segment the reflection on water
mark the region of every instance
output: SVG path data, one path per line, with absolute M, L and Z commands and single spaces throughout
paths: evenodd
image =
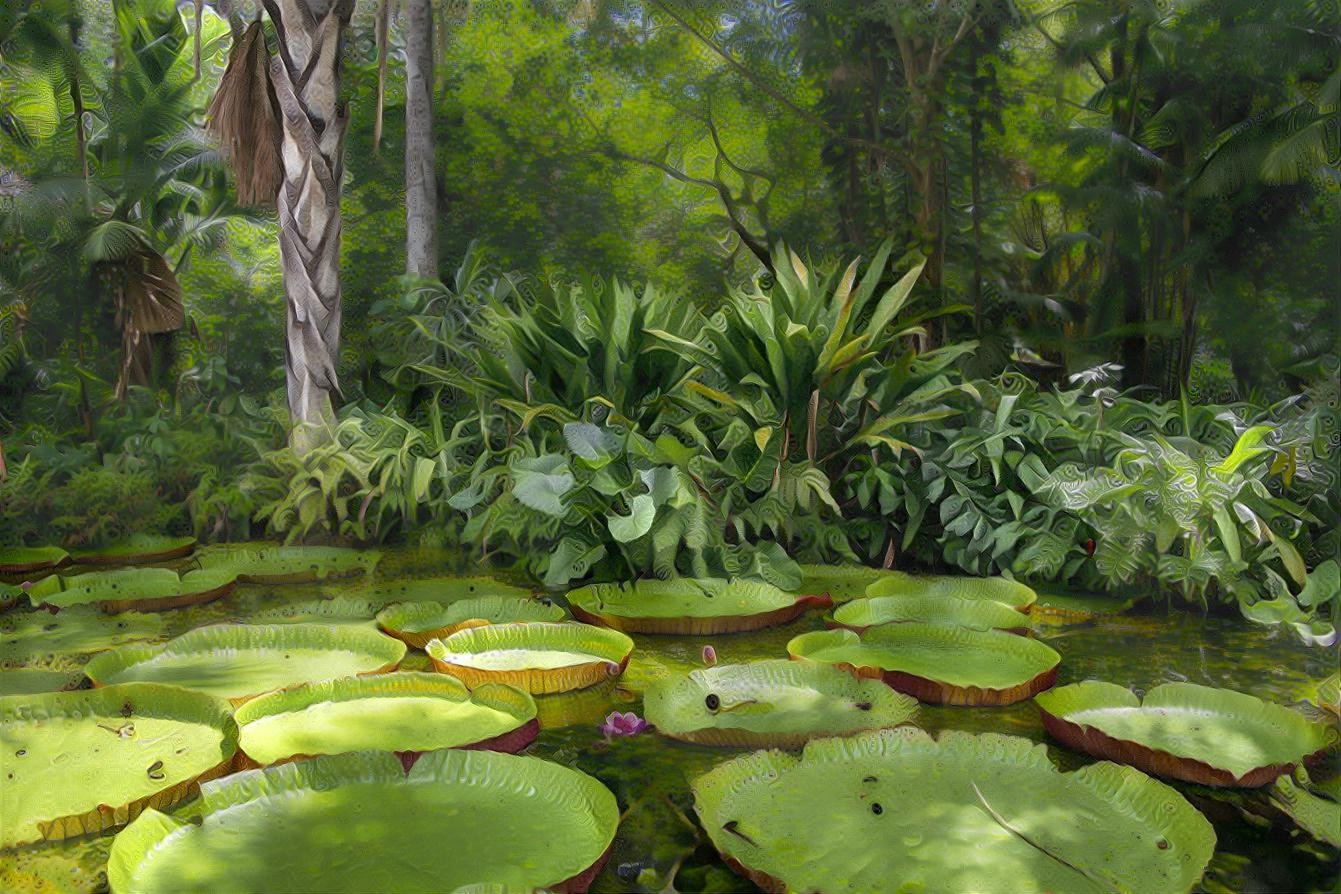
M 541 705 L 545 729 L 528 752 L 591 773 L 614 791 L 626 813 L 610 864 L 592 890 L 600 892 L 661 891 L 672 881 L 678 891 L 742 891 L 749 885 L 717 860 L 694 824 L 687 780 L 737 752 L 674 743 L 649 733 L 606 743 L 596 726 L 609 710 L 641 710 L 640 694 L 655 679 L 701 666 L 703 646 L 712 644 L 720 664 L 786 656 L 785 644 L 795 634 L 822 627 L 815 613 L 783 627 L 755 633 L 709 637 L 634 637 L 638 647 L 619 686 L 554 699 Z M 1109 618 L 1088 626 L 1044 627 L 1039 638 L 1063 654 L 1058 685 L 1095 677 L 1143 690 L 1165 682 L 1185 681 L 1237 689 L 1287 704 L 1307 697 L 1316 681 L 1336 669 L 1337 651 L 1304 647 L 1285 632 L 1268 632 L 1233 619 L 1156 611 Z M 1203 886 L 1206 891 L 1336 891 L 1339 855 L 1287 831 L 1249 822 L 1230 796 L 1206 801 L 1207 790 L 1181 787 L 1215 823 L 1219 846 Z M 102 872 L 110 837 L 0 854 L 0 891 L 90 891 L 106 885 Z M 167 634 L 173 635 L 203 624 L 241 617 L 326 594 L 357 592 L 360 582 L 342 582 L 336 585 L 240 586 L 225 600 L 163 614 Z M 1046 742 L 1035 708 L 1028 702 L 1004 708 L 922 707 L 918 722 L 929 730 L 996 731 Z M 436 551 L 396 550 L 384 557 L 378 580 L 464 571 L 459 560 Z M 1064 769 L 1081 766 L 1086 760 L 1050 744 L 1050 753 Z M 425 655 L 412 649 L 403 667 L 429 670 Z

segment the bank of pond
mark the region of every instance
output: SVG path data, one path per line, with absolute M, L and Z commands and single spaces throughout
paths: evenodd
M 406 553 L 381 568 L 377 551 L 235 543 L 197 548 L 191 539 L 140 536 L 82 555 L 54 548 L 0 548 L 0 888 L 154 892 L 730 890 L 815 891 L 1185 892 L 1247 883 L 1263 853 L 1295 865 L 1262 884 L 1323 885 L 1341 853 L 1336 654 L 1316 655 L 1282 639 L 1249 639 L 1225 620 L 1143 616 L 1130 599 L 1041 593 L 1012 580 L 933 577 L 854 567 L 808 566 L 795 593 L 759 581 L 659 580 L 587 585 L 565 594 L 540 594 L 521 581 L 441 572 L 447 564 Z

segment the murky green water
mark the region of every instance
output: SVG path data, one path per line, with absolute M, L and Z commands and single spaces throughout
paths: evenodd
M 793 635 L 822 626 L 813 614 L 791 624 L 761 633 L 704 638 L 636 637 L 637 651 L 619 688 L 547 699 L 541 704 L 542 721 L 566 724 L 545 730 L 528 753 L 576 767 L 599 778 L 615 792 L 625 813 L 610 864 L 592 889 L 599 892 L 668 891 L 749 891 L 750 885 L 718 861 L 694 823 L 687 780 L 736 752 L 677 744 L 651 734 L 604 743 L 596 725 L 610 709 L 641 711 L 639 693 L 653 678 L 699 665 L 703 645 L 712 643 L 721 663 L 785 656 L 785 644 Z M 1096 677 L 1144 689 L 1174 679 L 1232 688 L 1289 704 L 1306 697 L 1314 683 L 1336 668 L 1336 650 L 1307 649 L 1285 633 L 1271 634 L 1232 619 L 1154 610 L 1100 621 L 1092 625 L 1041 629 L 1040 637 L 1063 654 L 1058 684 Z M 1268 824 L 1251 803 L 1233 795 L 1208 800 L 1208 790 L 1181 787 L 1213 820 L 1220 843 L 1202 886 L 1207 891 L 1337 891 L 1341 853 L 1318 844 L 1282 823 Z M 103 867 L 111 836 L 0 853 L 0 891 L 95 891 L 106 887 Z M 268 587 L 242 585 L 226 600 L 165 614 L 167 636 L 207 623 L 236 618 L 321 595 L 319 586 Z M 996 731 L 1047 741 L 1031 702 L 1004 708 L 922 708 L 919 723 L 929 730 Z M 462 567 L 450 557 L 419 551 L 397 551 L 385 557 L 377 579 L 450 573 Z M 1081 765 L 1081 758 L 1050 745 L 1054 757 L 1065 769 Z M 409 669 L 427 668 L 426 655 L 413 650 L 404 666 Z M 76 671 L 83 661 L 71 655 L 53 664 Z

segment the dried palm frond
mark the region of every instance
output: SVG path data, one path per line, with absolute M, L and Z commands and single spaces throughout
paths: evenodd
M 269 58 L 263 27 L 258 17 L 233 45 L 225 72 L 208 109 L 208 130 L 220 143 L 233 168 L 238 202 L 245 205 L 274 205 L 282 181 L 283 171 L 280 150 L 282 135 L 278 106 L 271 81 Z

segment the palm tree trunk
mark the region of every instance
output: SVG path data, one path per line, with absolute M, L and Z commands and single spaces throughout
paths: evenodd
M 294 445 L 300 449 L 312 442 L 314 425 L 321 425 L 333 419 L 333 397 L 338 394 L 337 365 L 341 318 L 340 255 L 342 227 L 340 211 L 343 139 L 347 124 L 347 111 L 339 99 L 341 38 L 352 13 L 355 0 L 263 0 L 278 39 L 278 53 L 271 61 L 271 77 L 281 113 L 283 180 L 277 199 L 287 312 L 286 361 L 288 403 L 294 428 Z
M 430 0 L 407 0 L 406 57 L 406 153 L 405 164 L 407 231 L 407 274 L 431 279 L 437 275 L 437 252 L 434 136 L 433 132 L 434 18 Z

